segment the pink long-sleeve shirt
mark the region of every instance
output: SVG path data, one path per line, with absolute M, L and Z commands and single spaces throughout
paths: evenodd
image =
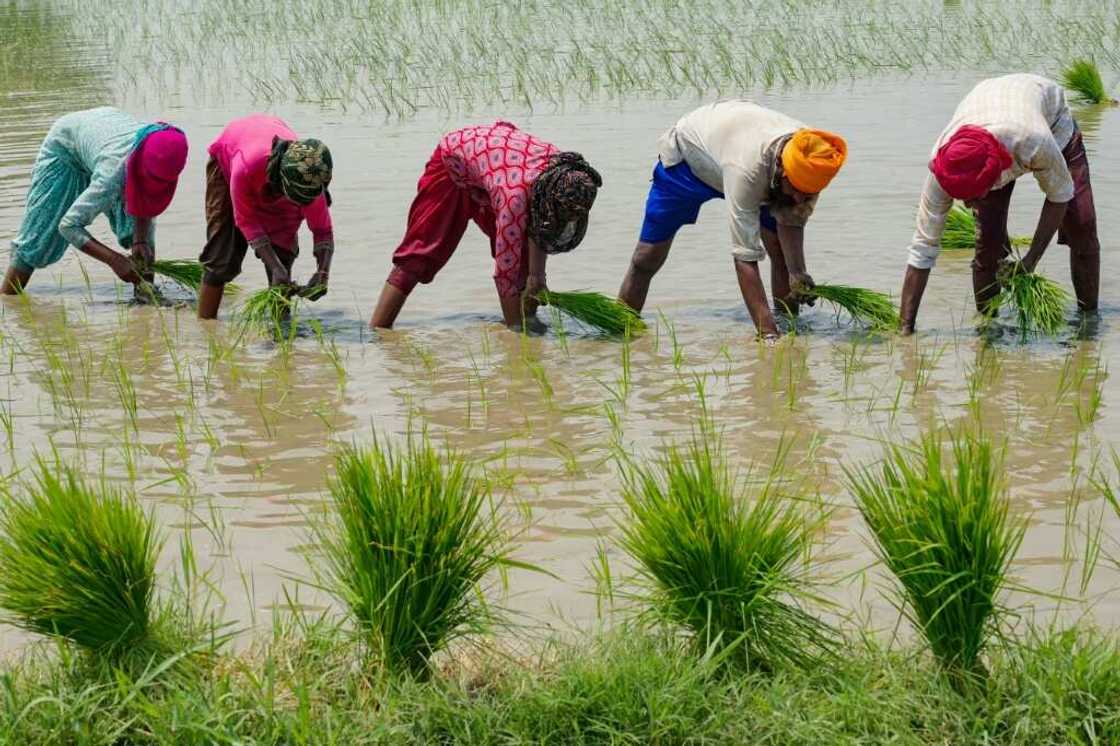
M 230 122 L 207 150 L 216 161 L 229 181 L 235 224 L 249 242 L 267 237 L 274 246 L 290 251 L 297 248 L 297 235 L 301 222 L 305 220 L 316 244 L 334 241 L 330 211 L 322 194 L 305 208 L 282 196 L 269 196 L 265 189 L 267 182 L 267 164 L 274 136 L 287 140 L 297 140 L 296 134 L 279 118 L 263 114 L 254 114 Z
M 452 179 L 459 187 L 467 189 L 476 202 L 488 206 L 495 215 L 494 257 L 495 261 L 494 278 L 499 294 L 504 297 L 517 295 L 524 284 L 528 220 L 533 183 L 548 166 L 551 158 L 558 150 L 555 146 L 520 130 L 511 123 L 500 121 L 493 124 L 469 127 L 446 134 L 440 143 L 444 163 Z

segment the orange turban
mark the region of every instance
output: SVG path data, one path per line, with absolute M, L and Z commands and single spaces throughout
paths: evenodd
M 784 147 L 781 156 L 782 164 L 787 178 L 796 189 L 804 193 L 815 194 L 823 190 L 837 173 L 846 159 L 847 149 L 845 140 L 837 135 L 823 130 L 801 129 L 796 132 Z

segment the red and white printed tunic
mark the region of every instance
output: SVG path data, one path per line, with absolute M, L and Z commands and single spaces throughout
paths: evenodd
M 520 130 L 509 122 L 499 121 L 492 124 L 467 127 L 444 135 L 439 145 L 444 164 L 454 183 L 468 192 L 474 201 L 491 209 L 495 217 L 494 257 L 495 261 L 494 277 L 499 294 L 505 297 L 516 295 L 520 292 L 522 277 L 522 263 L 526 255 L 528 221 L 532 184 L 547 167 L 552 156 L 559 151 L 556 147 Z

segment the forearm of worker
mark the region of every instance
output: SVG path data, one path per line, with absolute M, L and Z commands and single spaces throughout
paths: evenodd
M 770 309 L 757 261 L 747 261 L 736 259 L 734 263 L 741 292 L 749 313 L 759 335 L 766 337 L 778 336 L 777 326 Z
M 277 255 L 271 241 L 266 234 L 261 236 L 248 240 L 248 245 L 268 268 L 273 278 L 278 276 L 283 277 L 288 277 L 288 272 Z
M 1068 202 L 1053 202 L 1047 199 L 1043 205 L 1030 248 L 1022 260 L 1025 270 L 1033 271 L 1055 236 L 1066 214 Z
M 804 226 L 789 225 L 778 223 L 778 233 L 782 254 L 785 260 L 787 268 L 792 277 L 807 272 L 804 252 Z
M 919 202 L 915 230 L 909 248 L 908 265 L 917 269 L 930 270 L 935 264 L 940 251 L 941 240 L 944 233 L 947 216 L 952 207 L 953 201 L 940 187 L 933 175 L 928 175 Z
M 540 248 L 535 241 L 529 241 L 529 256 L 528 275 L 536 280 L 541 286 L 545 285 L 546 277 L 547 253 Z

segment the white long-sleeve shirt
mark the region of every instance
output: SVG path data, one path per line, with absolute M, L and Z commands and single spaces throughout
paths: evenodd
M 963 125 L 979 126 L 992 133 L 1012 156 L 1012 166 L 1001 173 L 992 189 L 1000 189 L 1028 172 L 1032 173 L 1048 200 L 1059 203 L 1069 202 L 1074 197 L 1074 185 L 1062 152 L 1074 134 L 1076 126 L 1066 101 L 1064 89 L 1056 82 L 1034 74 L 1013 74 L 982 81 L 961 101 L 949 124 L 940 135 L 931 152 L 931 160 L 943 144 Z M 953 203 L 931 172 L 927 176 L 918 207 L 916 227 L 909 249 L 909 265 L 921 269 L 933 268 L 938 256 L 946 219 Z
M 685 161 L 696 177 L 712 188 L 723 193 L 729 213 L 733 256 L 740 261 L 758 261 L 767 256 L 760 240 L 760 207 L 768 204 L 775 182 L 781 146 L 795 131 L 806 127 L 800 121 L 745 100 L 727 100 L 703 106 L 685 115 L 660 138 L 659 147 L 660 160 L 666 168 Z M 816 201 L 815 196 L 796 206 L 771 207 L 771 214 L 780 224 L 803 226 L 812 212 Z

